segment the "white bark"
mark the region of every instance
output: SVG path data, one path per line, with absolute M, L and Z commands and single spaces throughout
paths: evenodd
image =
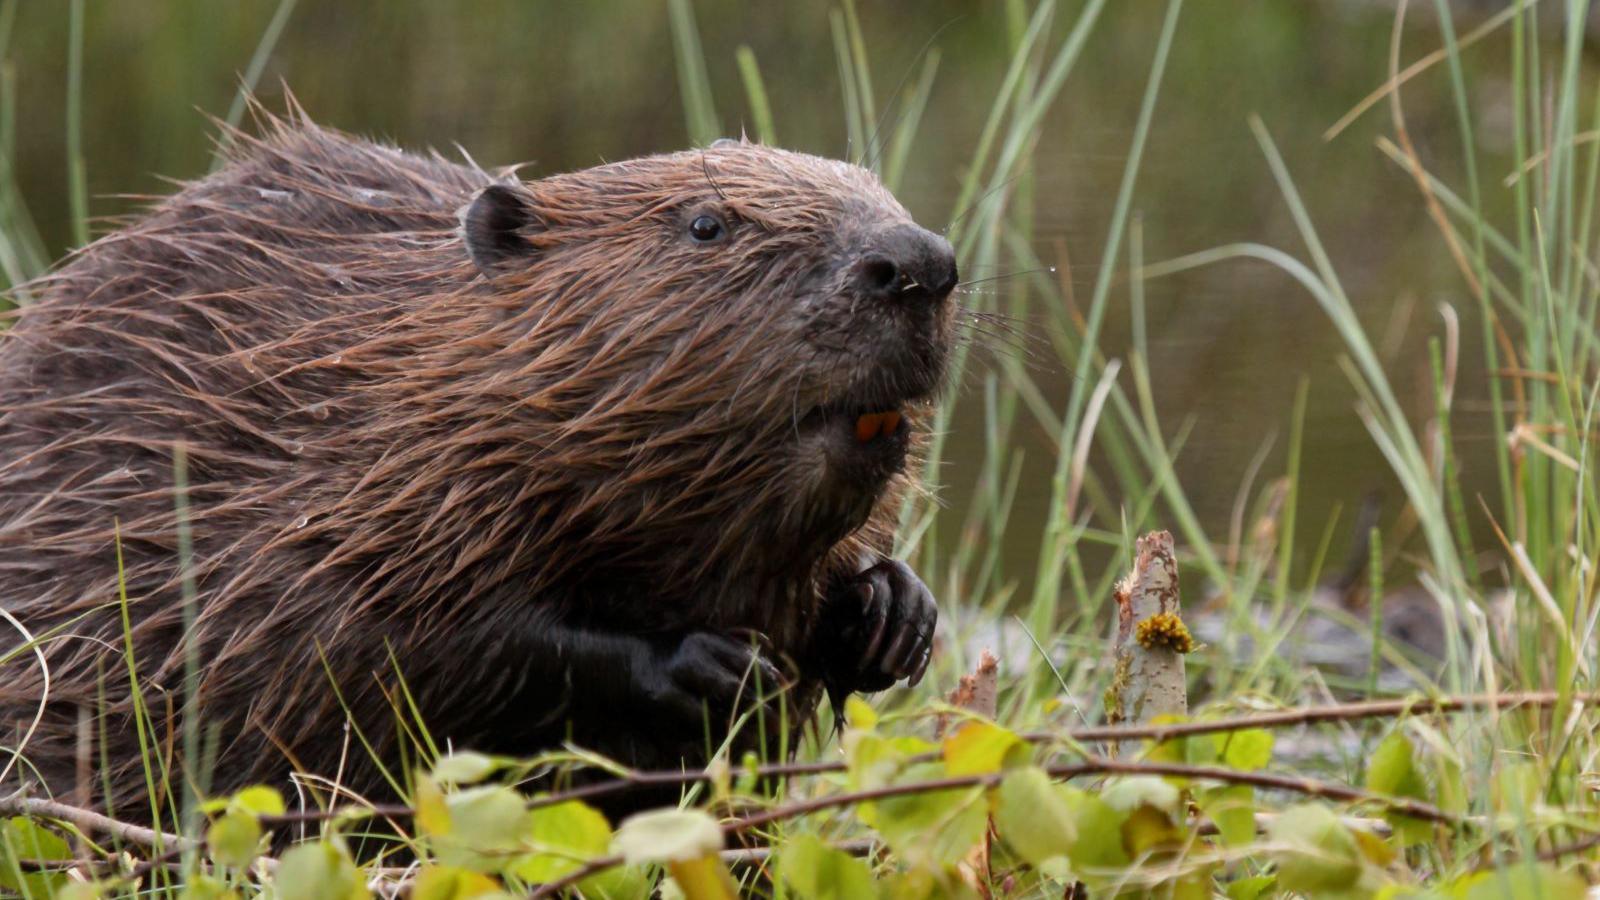
M 1115 597 L 1118 608 L 1118 627 L 1113 650 L 1114 668 L 1113 681 L 1105 696 L 1108 719 L 1114 722 L 1144 723 L 1163 715 L 1187 715 L 1187 703 L 1184 656 L 1193 646 L 1193 639 L 1182 622 L 1173 541 L 1169 532 L 1159 531 L 1140 537 L 1137 543 L 1137 555 L 1132 571 L 1118 586 Z

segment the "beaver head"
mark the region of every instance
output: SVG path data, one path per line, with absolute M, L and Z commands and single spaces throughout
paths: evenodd
M 464 248 L 484 281 L 478 295 L 496 306 L 523 406 L 535 416 L 554 418 L 542 457 L 590 476 L 581 514 L 589 535 L 625 535 L 641 556 L 660 563 L 660 542 L 683 548 L 679 560 L 726 581 L 731 570 L 804 567 L 867 521 L 907 465 L 916 430 L 942 380 L 951 344 L 956 263 L 947 240 L 918 226 L 871 172 L 853 165 L 739 141 L 720 141 L 708 149 L 635 159 L 521 184 L 496 184 L 481 190 L 461 214 Z

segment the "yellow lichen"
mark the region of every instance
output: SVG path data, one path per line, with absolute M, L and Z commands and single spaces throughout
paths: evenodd
M 1164 648 L 1180 654 L 1187 654 L 1195 648 L 1195 641 L 1191 633 L 1178 615 L 1170 611 L 1153 615 L 1137 624 L 1135 636 L 1140 645 L 1147 649 Z

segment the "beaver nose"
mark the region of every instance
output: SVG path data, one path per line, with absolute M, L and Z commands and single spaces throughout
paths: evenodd
M 937 304 L 951 293 L 958 281 L 957 267 L 953 248 L 945 238 L 914 225 L 902 224 L 893 227 L 880 234 L 872 243 L 872 249 L 861 258 L 858 271 L 861 286 L 867 296 L 887 302 Z

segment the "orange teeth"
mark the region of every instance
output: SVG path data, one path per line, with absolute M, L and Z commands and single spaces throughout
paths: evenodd
M 855 425 L 855 433 L 858 443 L 865 443 L 877 437 L 883 426 L 884 413 L 871 413 L 859 416 Z
M 866 443 L 882 435 L 886 436 L 895 434 L 900 426 L 902 415 L 896 411 L 863 414 L 858 417 L 855 424 L 855 437 L 859 443 Z

